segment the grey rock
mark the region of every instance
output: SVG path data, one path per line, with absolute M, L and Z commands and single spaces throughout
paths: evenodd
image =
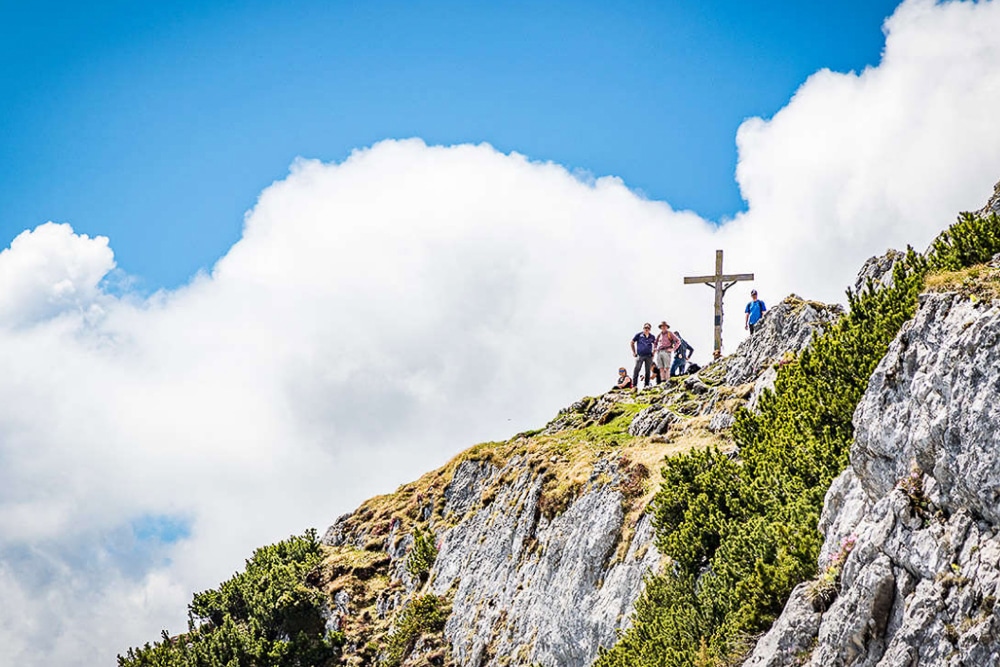
M 731 428 L 734 421 L 734 414 L 728 411 L 718 411 L 713 415 L 709 425 L 709 431 L 717 432 Z
M 710 387 L 703 382 L 697 374 L 693 374 L 684 380 L 684 385 L 686 389 L 696 394 L 701 395 L 711 391 Z
M 747 408 L 751 410 L 756 410 L 763 393 L 768 390 L 773 391 L 777 375 L 777 369 L 770 365 L 759 377 L 755 383 L 747 401 Z
M 775 623 L 767 634 L 758 642 L 750 656 L 744 664 L 748 667 L 780 667 L 784 665 L 793 665 L 812 653 L 813 639 L 818 634 L 822 614 L 816 611 L 808 598 L 808 584 L 801 584 L 793 590 L 782 615 Z
M 880 256 L 874 256 L 866 260 L 858 274 L 854 286 L 854 292 L 860 293 L 866 290 L 869 283 L 876 289 L 893 285 L 893 270 L 896 264 L 905 257 L 905 253 L 890 248 L 886 253 Z
M 479 503 L 482 493 L 492 482 L 498 472 L 496 467 L 484 461 L 471 461 L 467 460 L 460 463 L 456 470 L 452 480 L 444 490 L 444 514 L 452 513 L 456 515 L 463 516 Z
M 995 524 L 1000 520 L 1000 460 L 996 454 L 1000 443 L 1000 345 L 1000 308 L 992 304 L 975 303 L 956 294 L 927 294 L 915 318 L 904 327 L 877 368 L 855 413 L 855 440 L 850 460 L 867 494 L 873 498 L 881 497 L 910 472 L 912 462 L 935 480 L 939 504 L 947 513 L 963 507 Z
M 827 492 L 818 528 L 825 538 L 819 559 L 820 564 L 828 563 L 840 551 L 847 540 L 854 535 L 857 527 L 870 509 L 870 504 L 852 469 L 850 467 L 834 480 Z
M 806 347 L 815 333 L 822 331 L 843 314 L 842 306 L 835 304 L 831 305 L 805 300 L 792 294 L 766 312 L 755 332 L 740 343 L 735 353 L 712 365 L 721 364 L 725 370 L 725 383 L 735 386 L 756 380 L 767 368 L 779 361 L 787 351 L 798 352 Z
M 843 592 L 824 616 L 819 628 L 817 647 L 810 658 L 810 665 L 850 665 L 856 663 L 862 655 L 868 658 L 863 661 L 874 664 L 870 657 L 879 658 L 884 651 L 885 633 L 895 599 L 896 582 L 890 561 L 887 556 L 880 556 L 863 568 L 854 585 Z
M 1000 214 L 1000 181 L 994 186 L 994 192 L 983 208 L 976 212 L 978 216 L 984 216 L 993 213 Z
M 619 402 L 623 396 L 631 394 L 629 392 L 611 391 L 599 397 L 583 399 L 560 411 L 555 419 L 548 424 L 542 432 L 546 434 L 552 434 L 563 430 L 575 428 L 595 423 L 605 423 L 616 416 Z
M 670 425 L 679 422 L 680 418 L 673 412 L 661 405 L 651 405 L 638 413 L 629 426 L 629 433 L 634 436 L 645 436 L 665 434 L 669 429 Z
M 400 607 L 402 602 L 402 595 L 398 592 L 383 592 L 377 597 L 375 607 L 377 616 L 382 620 L 392 611 Z
M 333 597 L 334 604 L 337 611 L 345 615 L 350 613 L 350 595 L 345 591 L 341 590 L 336 592 Z
M 993 611 L 1000 591 L 1000 446 L 1000 348 L 1000 309 L 994 304 L 973 301 L 955 294 L 924 294 L 915 318 L 901 330 L 877 368 L 854 415 L 855 435 L 850 468 L 834 481 L 827 494 L 820 526 L 825 538 L 818 566 L 824 567 L 853 544 L 841 570 L 839 595 L 816 623 L 795 595 L 770 631 L 760 641 L 746 665 L 782 665 L 892 667 L 1000 666 L 1000 623 Z M 790 654 L 788 647 L 815 646 L 811 653 Z
M 351 514 L 345 514 L 337 518 L 335 523 L 328 528 L 320 542 L 326 545 L 334 547 L 341 546 L 346 543 L 346 531 L 345 526 L 347 522 L 353 515 Z
M 518 664 L 590 665 L 600 646 L 612 646 L 618 629 L 624 628 L 632 607 L 641 590 L 644 575 L 658 567 L 660 557 L 652 543 L 654 534 L 648 517 L 641 519 L 622 562 L 611 562 L 615 546 L 622 532 L 622 495 L 606 486 L 595 488 L 575 500 L 566 512 L 550 521 L 538 515 L 541 480 L 525 472 L 500 489 L 490 505 L 474 512 L 442 536 L 441 548 L 431 573 L 431 591 L 440 595 L 453 590 L 453 608 L 444 630 L 459 665 L 499 665 L 504 657 L 517 656 Z

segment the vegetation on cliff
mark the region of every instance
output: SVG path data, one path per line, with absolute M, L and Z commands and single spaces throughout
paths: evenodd
M 672 560 L 666 571 L 651 578 L 637 606 L 633 624 L 615 647 L 601 655 L 598 667 L 728 665 L 740 659 L 756 635 L 766 630 L 782 608 L 793 587 L 814 575 L 822 539 L 816 528 L 824 496 L 833 478 L 845 468 L 853 434 L 852 417 L 870 376 L 902 325 L 912 317 L 929 273 L 953 272 L 988 261 L 1000 248 L 1000 222 L 995 214 L 982 218 L 963 213 L 956 224 L 938 237 L 925 257 L 910 250 L 894 268 L 892 285 L 876 289 L 870 284 L 858 294 L 848 292 L 850 312 L 816 340 L 796 360 L 779 368 L 774 390 L 763 395 L 758 412 L 739 411 L 732 431 L 741 455 L 736 462 L 717 450 L 695 451 L 666 459 L 662 484 L 652 503 L 659 549 Z
M 164 632 L 162 641 L 129 651 L 118 659 L 119 667 L 246 667 L 255 666 L 294 667 L 305 666 L 322 667 L 333 663 L 343 639 L 341 635 L 327 631 L 323 614 L 325 595 L 306 580 L 320 563 L 322 552 L 314 530 L 299 536 L 294 536 L 273 545 L 257 549 L 243 570 L 217 588 L 195 595 L 189 607 L 189 631 L 173 639 Z
M 895 265 L 892 285 L 849 293 L 850 310 L 798 357 L 788 356 L 778 367 L 774 390 L 761 396 L 756 412 L 738 411 L 732 432 L 740 453 L 735 457 L 728 437 L 708 429 L 710 417 L 699 411 L 703 401 L 678 384 L 634 397 L 626 393 L 586 399 L 560 413 L 545 429 L 474 447 L 439 469 L 391 494 L 371 499 L 340 523 L 344 538 L 324 547 L 312 532 L 257 550 L 244 571 L 213 590 L 196 595 L 190 606 L 187 633 L 134 649 L 119 657 L 119 667 L 179 667 L 407 664 L 418 645 L 427 664 L 453 664 L 442 632 L 452 601 L 429 594 L 428 582 L 437 552 L 436 537 L 460 520 L 446 510 L 445 490 L 462 461 L 480 461 L 500 468 L 517 459 L 524 467 L 504 474 L 529 472 L 543 480 L 537 510 L 546 519 L 553 518 L 594 485 L 610 485 L 620 491 L 626 520 L 615 558 L 620 558 L 636 519 L 648 506 L 653 512 L 659 551 L 670 559 L 663 573 L 651 577 L 636 608 L 631 629 L 597 660 L 599 667 L 725 665 L 737 659 L 780 611 L 793 586 L 814 576 L 821 539 L 816 526 L 826 488 L 846 464 L 853 433 L 851 417 L 871 374 L 893 337 L 913 314 L 922 289 L 969 289 L 970 298 L 986 297 L 979 279 L 991 269 L 970 269 L 1000 252 L 1000 223 L 995 215 L 981 218 L 965 214 L 921 256 L 911 250 Z M 660 410 L 676 419 L 667 436 L 630 436 L 629 425 L 647 410 Z M 752 385 L 731 388 L 711 386 L 720 406 L 730 409 L 745 400 Z M 470 511 L 491 507 L 499 486 L 512 482 L 499 473 L 475 500 Z M 592 476 L 597 461 L 614 461 L 614 477 Z M 350 600 L 348 613 L 333 610 L 338 592 Z M 659 487 L 648 475 L 662 467 Z

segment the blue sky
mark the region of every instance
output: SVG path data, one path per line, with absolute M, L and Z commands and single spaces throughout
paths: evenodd
M 71 223 L 77 232 L 110 237 L 119 267 L 136 278 L 142 292 L 183 284 L 200 268 L 208 268 L 239 238 L 243 215 L 264 187 L 283 176 L 296 155 L 339 162 L 354 149 L 388 138 L 421 137 L 429 143 L 489 142 L 498 148 L 601 175 L 619 175 L 629 187 L 716 221 L 744 209 L 734 180 L 736 127 L 748 116 L 775 114 L 809 74 L 823 67 L 849 72 L 878 62 L 883 42 L 881 24 L 896 3 L 870 0 L 826 3 L 675 0 L 671 2 L 592 3 L 332 2 L 185 2 L 3 3 L 0 7 L 0 211 L 0 238 L 6 246 L 16 234 L 49 220 Z

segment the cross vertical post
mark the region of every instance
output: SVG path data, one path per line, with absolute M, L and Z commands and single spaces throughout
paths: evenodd
M 740 281 L 754 280 L 754 274 L 735 274 L 727 275 L 723 273 L 723 250 L 719 249 L 716 253 L 715 274 L 710 276 L 684 277 L 684 284 L 706 284 L 713 288 L 715 296 L 714 303 L 714 358 L 720 358 L 722 347 L 723 297 L 728 289 Z

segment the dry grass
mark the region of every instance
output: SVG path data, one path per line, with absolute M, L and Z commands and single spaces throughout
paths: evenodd
M 941 271 L 929 274 L 925 279 L 925 290 L 931 292 L 956 292 L 975 299 L 992 300 L 1000 299 L 1000 270 L 982 264 L 955 271 Z
M 707 398 L 692 395 L 677 383 L 637 395 L 626 393 L 581 402 L 576 410 L 561 414 L 548 430 L 519 434 L 507 441 L 483 443 L 466 450 L 440 468 L 398 488 L 394 493 L 374 497 L 364 502 L 343 525 L 350 543 L 328 549 L 319 580 L 330 596 L 344 590 L 351 596 L 350 613 L 341 620 L 349 642 L 362 647 L 383 645 L 394 621 L 395 612 L 380 620 L 375 607 L 380 596 L 400 593 L 406 598 L 403 582 L 393 578 L 386 549 L 390 535 L 396 540 L 412 533 L 416 526 L 427 527 L 423 514 L 428 505 L 433 507 L 431 518 L 435 533 L 452 526 L 463 517 L 444 514 L 444 490 L 452 480 L 459 465 L 467 461 L 487 462 L 499 472 L 478 499 L 480 508 L 491 504 L 506 485 L 525 473 L 543 480 L 539 509 L 549 520 L 565 510 L 582 493 L 608 484 L 623 494 L 624 525 L 615 552 L 616 560 L 624 559 L 638 522 L 658 488 L 663 458 L 701 447 L 731 448 L 729 437 L 708 431 L 710 416 L 685 415 L 684 405 Z M 665 436 L 635 437 L 627 433 L 633 418 L 653 402 L 660 403 L 680 417 Z M 371 660 L 374 647 L 346 655 L 346 664 L 361 665 Z M 595 466 L 602 460 L 614 462 L 608 473 L 592 479 Z M 740 387 L 722 402 L 726 405 L 740 403 L 743 392 Z

